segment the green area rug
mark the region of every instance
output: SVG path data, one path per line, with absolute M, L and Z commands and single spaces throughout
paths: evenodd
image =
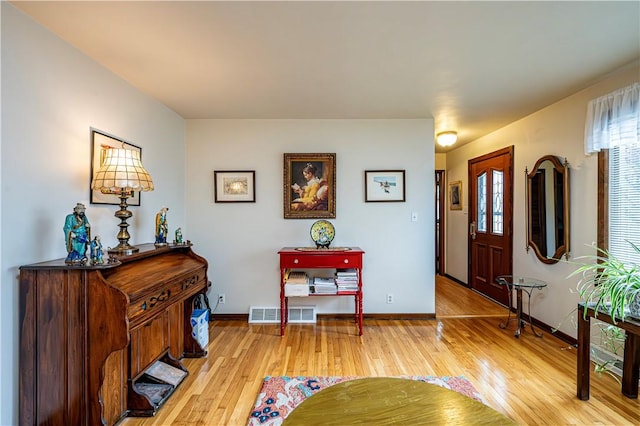
M 328 387 L 341 382 L 363 378 L 355 376 L 342 376 L 322 377 L 300 376 L 294 377 L 280 376 L 276 377 L 268 376 L 263 379 L 263 384 L 250 416 L 248 426 L 267 425 L 272 426 L 281 425 L 284 419 L 301 403 L 307 398 Z M 399 376 L 400 378 L 416 380 L 440 386 L 457 392 L 480 402 L 486 403 L 468 379 L 461 376 Z

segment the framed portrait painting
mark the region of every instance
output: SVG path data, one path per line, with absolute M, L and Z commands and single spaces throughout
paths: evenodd
M 405 170 L 367 170 L 365 173 L 365 202 L 405 202 Z
M 255 171 L 214 171 L 214 191 L 216 203 L 229 202 L 255 202 Z
M 450 183 L 449 184 L 450 210 L 462 210 L 462 181 L 455 181 Z
M 298 154 L 284 153 L 283 187 L 284 219 L 324 218 L 336 218 L 336 153 L 302 153 Z
M 92 128 L 91 133 L 92 146 L 91 151 L 92 155 L 91 162 L 91 179 L 89 183 L 90 191 L 90 204 L 103 204 L 120 205 L 120 199 L 117 192 L 96 190 L 91 189 L 91 181 L 94 175 L 99 169 L 106 156 L 106 153 L 109 148 L 122 148 L 139 152 L 140 158 L 142 160 L 141 148 L 125 141 Z M 140 206 L 141 202 L 141 195 L 140 191 L 132 191 L 131 197 L 127 199 L 128 206 Z

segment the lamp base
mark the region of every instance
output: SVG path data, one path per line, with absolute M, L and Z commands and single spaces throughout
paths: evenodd
M 107 252 L 111 255 L 118 255 L 123 256 L 130 255 L 139 251 L 139 248 L 132 246 L 128 244 L 121 244 L 113 248 L 108 249 Z

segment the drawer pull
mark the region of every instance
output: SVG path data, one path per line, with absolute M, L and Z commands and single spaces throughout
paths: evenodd
M 144 301 L 141 306 L 141 309 L 144 310 L 150 309 L 157 305 L 159 303 L 167 301 L 171 296 L 171 290 L 165 290 L 167 291 L 162 291 L 158 296 L 154 296 L 149 299 L 147 304 L 147 301 Z
M 293 263 L 296 264 L 300 263 L 299 262 L 299 260 L 298 259 L 294 259 Z
M 348 259 L 344 259 L 344 263 L 347 264 L 349 263 L 349 260 Z
M 185 279 L 181 282 L 181 287 L 180 285 L 181 290 L 183 290 L 187 289 L 191 286 L 198 283 L 199 279 L 198 275 L 197 274 L 193 276 Z

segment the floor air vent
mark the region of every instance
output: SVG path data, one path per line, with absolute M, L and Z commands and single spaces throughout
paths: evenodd
M 249 323 L 280 323 L 280 308 L 276 307 L 262 307 L 250 306 Z M 289 306 L 289 323 L 316 323 L 316 306 L 301 306 L 297 307 Z

